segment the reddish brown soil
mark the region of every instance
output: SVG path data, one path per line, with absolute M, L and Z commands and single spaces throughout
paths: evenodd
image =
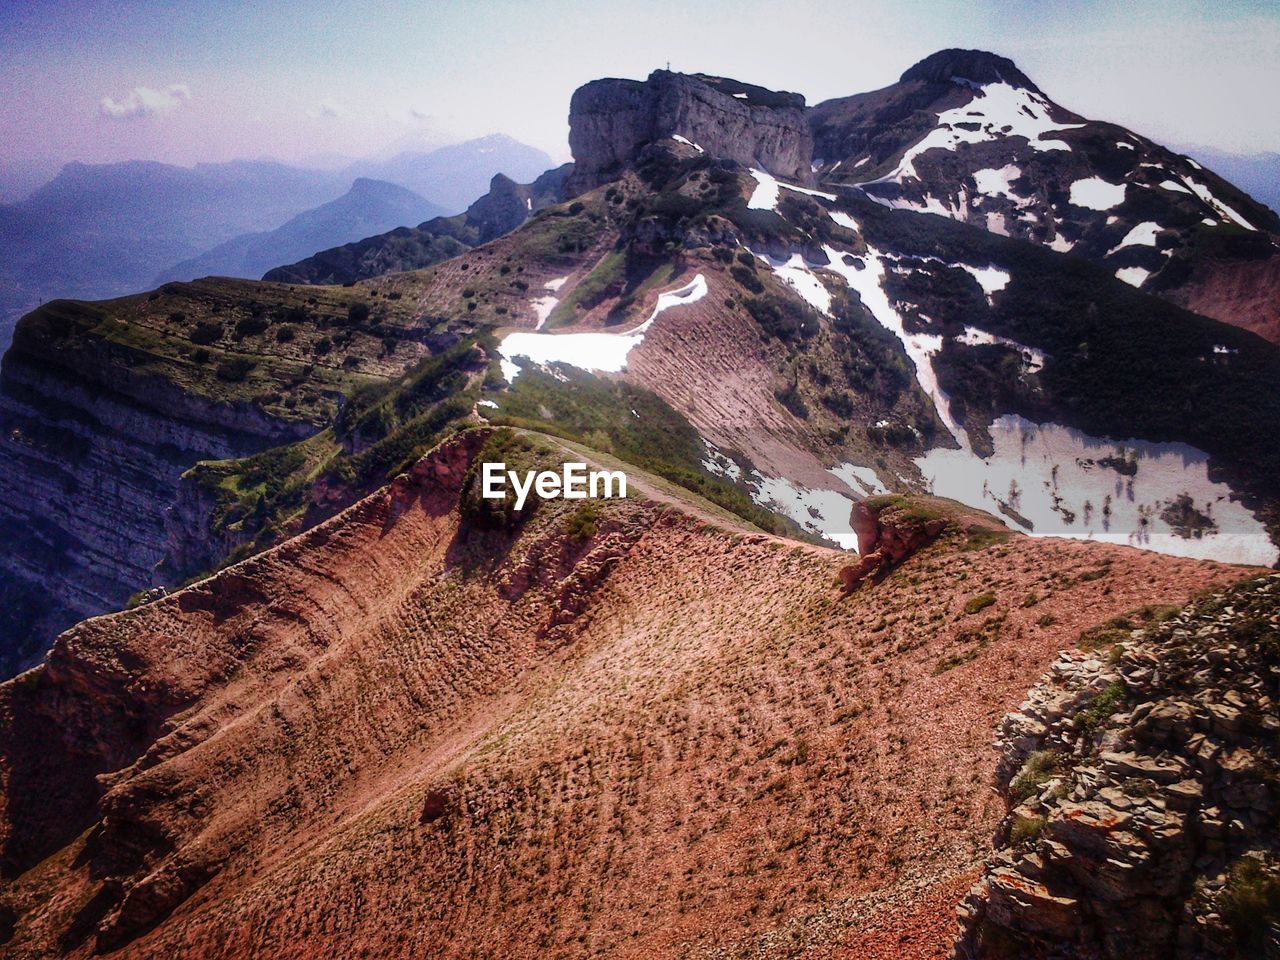
M 1280 260 L 1279 255 L 1263 260 L 1221 262 L 1212 261 L 1197 267 L 1193 272 L 1190 281 L 1172 293 L 1169 298 L 1180 305 L 1209 317 L 1253 331 L 1273 343 L 1280 342 Z
M 948 536 L 908 560 L 881 584 L 844 597 L 835 574 L 848 556 L 716 526 L 653 501 L 612 502 L 590 542 L 566 536 L 567 507 L 543 506 L 513 539 L 461 522 L 456 493 L 473 441 L 459 437 L 421 465 L 414 480 L 382 491 L 286 545 L 153 605 L 87 622 L 61 637 L 46 666 L 0 688 L 0 836 L 6 867 L 0 906 L 16 918 L 6 957 L 88 956 L 97 948 L 136 958 L 523 957 L 944 957 L 957 903 L 970 884 L 1004 806 L 991 791 L 993 726 L 1084 627 L 1147 602 L 1175 602 L 1248 571 L 1111 546 L 1021 538 L 970 551 Z M 965 601 L 990 590 L 995 604 L 966 616 Z

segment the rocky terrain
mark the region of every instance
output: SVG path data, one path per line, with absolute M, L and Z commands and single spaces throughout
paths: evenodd
M 1200 601 L 1181 612 L 1148 608 L 1082 634 L 1082 650 L 1064 654 L 1017 712 L 1007 715 L 1000 728 L 998 785 L 1010 808 L 999 829 L 1000 849 L 959 911 L 963 930 L 956 952 L 962 958 L 1157 958 L 1273 957 L 1280 951 L 1280 867 L 1275 826 L 1280 799 L 1280 579 L 1273 574 Z
M 1019 537 L 963 512 L 879 584 L 846 595 L 838 577 L 845 553 L 768 536 L 662 479 L 634 470 L 632 498 L 583 506 L 548 500 L 528 515 L 478 498 L 476 461 L 499 459 L 528 468 L 564 459 L 560 440 L 478 429 L 455 436 L 381 490 L 304 534 L 191 587 L 124 613 L 89 620 L 63 635 L 44 664 L 0 687 L 0 891 L 5 956 L 400 956 L 941 957 L 949 947 L 956 899 L 974 877 L 1003 809 L 987 788 L 997 769 L 988 731 L 1081 630 L 1142 603 L 1181 603 L 1198 588 L 1238 580 L 1247 570 L 1107 545 Z

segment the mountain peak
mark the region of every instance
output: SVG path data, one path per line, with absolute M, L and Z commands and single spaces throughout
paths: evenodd
M 932 83 L 950 83 L 967 81 L 978 85 L 1001 82 L 1036 92 L 1040 92 L 1034 83 L 1009 59 L 987 51 L 949 48 L 937 52 L 918 62 L 901 75 L 901 83 L 916 80 Z

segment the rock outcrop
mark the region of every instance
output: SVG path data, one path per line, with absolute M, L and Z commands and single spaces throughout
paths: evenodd
M 805 101 L 800 94 L 776 92 L 724 78 L 657 70 L 645 81 L 606 79 L 589 82 L 574 93 L 570 108 L 570 143 L 575 165 L 568 192 L 578 194 L 611 180 L 649 142 L 680 136 L 713 156 L 764 169 L 780 177 L 804 183 L 811 179 L 812 140 L 805 114 Z
M 1065 653 L 1017 712 L 1007 715 L 999 731 L 999 785 L 1010 810 L 1000 831 L 998 852 L 960 909 L 962 930 L 955 954 L 962 958 L 1210 958 L 1275 956 L 1280 944 L 1280 863 L 1277 859 L 1277 814 L 1280 804 L 1280 577 L 1269 575 L 1202 602 L 1163 623 L 1130 633 L 1121 621 L 1084 639 L 1121 640 L 1111 650 Z
M 853 592 L 866 583 L 879 581 L 895 567 L 937 538 L 949 526 L 946 517 L 929 515 L 914 507 L 904 497 L 888 496 L 861 501 L 855 504 L 851 516 L 851 525 L 858 538 L 858 562 L 841 568 L 839 575 L 846 591 Z

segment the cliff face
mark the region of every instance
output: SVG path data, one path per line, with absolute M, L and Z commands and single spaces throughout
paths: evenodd
M 604 79 L 588 83 L 575 92 L 570 105 L 570 143 L 575 165 L 569 184 L 570 194 L 582 193 L 610 180 L 647 143 L 680 135 L 716 157 L 730 159 L 795 181 L 809 182 L 813 144 L 802 95 L 775 92 L 723 78 L 680 74 L 659 70 L 643 82 L 618 79 Z
M 239 457 L 307 435 L 315 426 L 271 417 L 250 404 L 219 404 L 198 397 L 163 379 L 138 375 L 123 352 L 116 353 L 100 345 L 82 354 L 49 355 L 45 344 L 25 336 L 21 327 L 0 373 L 0 526 L 8 540 L 0 560 L 0 587 L 9 601 L 0 628 L 0 670 L 7 676 L 39 655 L 53 635 L 84 618 L 120 606 L 134 591 L 152 584 L 165 547 L 164 510 L 176 500 L 180 474 L 199 460 Z

